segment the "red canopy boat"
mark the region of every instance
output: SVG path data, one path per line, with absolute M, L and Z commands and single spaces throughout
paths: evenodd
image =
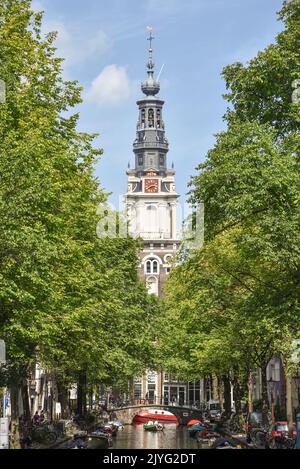
M 177 417 L 175 415 L 168 411 L 160 409 L 147 409 L 141 411 L 133 418 L 133 422 L 136 423 L 142 423 L 150 421 L 161 421 L 165 422 L 178 423 Z

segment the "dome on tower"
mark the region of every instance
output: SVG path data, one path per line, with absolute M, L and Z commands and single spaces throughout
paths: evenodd
M 149 74 L 148 78 L 142 84 L 141 88 L 144 94 L 148 96 L 154 96 L 158 94 L 160 90 L 160 84 L 153 78 L 153 74 Z

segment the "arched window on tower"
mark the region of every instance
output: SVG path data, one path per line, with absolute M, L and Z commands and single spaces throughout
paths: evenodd
M 146 272 L 147 274 L 151 274 L 152 272 L 152 261 L 150 260 L 149 259 L 146 263 Z
M 161 112 L 158 108 L 157 111 L 157 128 L 161 128 Z
M 149 109 L 148 114 L 148 124 L 149 128 L 153 128 L 154 126 L 154 111 L 153 109 Z
M 152 259 L 148 259 L 145 263 L 145 274 L 154 274 L 158 275 L 160 271 L 159 261 L 156 259 L 150 258 Z
M 146 114 L 145 109 L 142 109 L 141 114 L 141 123 L 143 129 L 145 126 Z

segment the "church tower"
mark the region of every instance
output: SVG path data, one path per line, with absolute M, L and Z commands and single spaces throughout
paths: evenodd
M 169 149 L 169 144 L 165 134 L 165 125 L 163 117 L 164 102 L 158 95 L 160 88 L 160 84 L 154 77 L 154 69 L 152 44 L 153 38 L 151 29 L 149 38 L 150 44 L 147 68 L 147 79 L 142 83 L 141 88 L 144 95 L 137 103 L 139 111 L 136 138 L 133 145 L 133 150 L 135 157 L 134 169 L 128 169 L 128 191 L 126 195 L 126 203 L 129 222 L 129 231 L 132 236 L 143 239 L 144 248 L 141 254 L 140 275 L 147 285 L 150 294 L 161 295 L 163 284 L 171 268 L 173 258 L 180 242 L 177 237 L 176 213 L 178 195 L 175 188 L 174 169 L 168 169 L 167 157 Z
M 144 96 L 137 102 L 139 112 L 136 138 L 133 145 L 133 150 L 135 157 L 134 169 L 128 169 L 128 190 L 125 197 L 128 217 L 130 235 L 143 240 L 143 247 L 140 257 L 139 273 L 141 278 L 148 287 L 149 294 L 162 295 L 163 285 L 173 265 L 173 261 L 181 241 L 177 238 L 177 230 L 176 215 L 179 196 L 175 187 L 175 173 L 174 168 L 168 169 L 167 157 L 169 149 L 169 145 L 165 132 L 165 125 L 163 117 L 164 102 L 158 95 L 160 88 L 160 84 L 154 77 L 154 71 L 152 43 L 153 39 L 152 28 L 149 28 L 150 35 L 149 39 L 150 43 L 147 71 L 147 78 L 142 84 L 141 88 Z M 133 398 L 135 403 L 164 404 L 192 405 L 201 401 L 204 395 L 203 380 L 185 382 L 169 373 L 163 372 L 158 373 L 152 370 L 147 370 L 144 376 L 133 380 Z

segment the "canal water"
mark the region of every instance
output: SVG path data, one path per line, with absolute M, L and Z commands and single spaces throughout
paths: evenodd
M 191 438 L 188 433 L 187 427 L 178 427 L 174 424 L 164 424 L 164 431 L 156 432 L 145 431 L 142 425 L 136 425 L 126 426 L 123 431 L 119 431 L 116 438 L 114 438 L 113 449 L 198 449 L 197 441 Z

